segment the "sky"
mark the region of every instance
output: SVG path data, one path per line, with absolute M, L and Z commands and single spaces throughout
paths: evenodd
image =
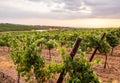
M 0 0 L 0 23 L 13 23 L 17 24 L 36 25 L 43 25 L 56 26 L 60 26 L 77 27 L 119 27 L 120 25 L 120 0 Z

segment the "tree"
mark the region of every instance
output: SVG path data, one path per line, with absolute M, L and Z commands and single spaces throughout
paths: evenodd
M 120 44 L 119 38 L 116 36 L 118 35 L 112 34 L 111 33 L 106 36 L 107 41 L 112 48 L 111 55 L 113 55 L 113 52 L 114 48 Z
M 56 41 L 54 40 L 49 40 L 46 44 L 46 46 L 49 51 L 50 61 L 51 59 L 51 49 L 55 48 L 57 45 Z

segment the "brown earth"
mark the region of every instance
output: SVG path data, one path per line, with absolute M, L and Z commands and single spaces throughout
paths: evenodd
M 108 54 L 108 62 L 107 67 L 105 70 L 104 67 L 105 55 L 103 54 L 97 53 L 94 58 L 97 58 L 98 57 L 102 59 L 102 62 L 100 64 L 94 65 L 93 69 L 94 69 L 97 74 L 98 75 L 101 82 L 102 83 L 120 83 L 120 46 L 117 46 L 114 50 L 114 55 L 112 55 L 112 56 Z M 10 59 L 9 55 L 8 57 L 9 52 L 7 47 L 0 47 L 0 72 L 2 72 L 11 77 L 15 80 L 17 80 L 17 73 L 15 69 L 15 67 L 13 63 Z M 53 58 L 58 62 L 62 61 L 61 60 L 60 56 L 58 52 L 57 51 L 56 53 L 57 49 L 54 49 L 51 51 L 52 57 Z M 43 54 L 45 58 L 47 63 L 50 63 L 49 59 L 48 50 L 42 50 L 42 56 Z M 55 79 L 53 79 L 46 83 L 56 83 L 56 79 L 57 80 L 59 75 L 57 75 Z M 87 54 L 88 60 L 89 58 L 92 54 L 93 53 L 88 53 L 90 54 Z M 26 83 L 23 80 L 23 78 L 21 78 L 20 83 Z M 70 53 L 71 49 L 69 49 L 71 48 L 67 49 L 67 52 Z M 33 80 L 35 80 L 35 77 L 33 77 Z M 1 83 L 6 83 L 4 82 L 0 82 Z

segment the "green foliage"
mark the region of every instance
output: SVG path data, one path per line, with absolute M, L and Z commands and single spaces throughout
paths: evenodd
M 45 45 L 45 41 L 46 42 L 48 41 L 44 38 L 42 38 L 36 41 L 40 42 L 37 44 L 41 46 L 41 49 L 43 44 Z
M 28 42 L 22 42 L 18 39 L 17 38 L 14 42 L 14 38 L 13 41 L 11 43 L 11 50 L 10 48 L 11 52 L 11 56 L 13 61 L 17 68 L 17 71 L 23 76 L 24 76 L 26 81 L 30 80 L 30 77 L 33 69 L 34 71 L 35 76 L 39 83 L 43 81 L 44 79 L 43 74 L 44 76 L 44 71 L 43 73 L 45 64 L 44 58 L 40 55 L 39 51 L 40 53 L 41 49 L 42 48 L 38 47 L 39 40 L 38 42 L 38 40 L 34 41 L 33 39 L 29 40 L 29 45 L 27 44 Z M 24 38 L 24 40 L 28 40 L 28 38 Z
M 106 37 L 107 41 L 112 48 L 111 55 L 113 55 L 113 52 L 114 48 L 120 44 L 119 36 L 120 34 L 119 35 L 120 32 L 114 31 L 110 32 L 109 35 L 108 33 Z
M 97 64 L 101 63 L 101 58 L 95 58 L 94 61 L 91 62 L 91 64 L 93 67 L 96 63 Z
M 89 52 L 93 49 L 91 48 L 97 49 L 95 48 L 99 47 L 98 50 L 100 53 L 109 53 L 110 51 L 110 46 L 108 42 L 107 43 L 106 39 L 102 40 L 100 40 L 100 38 L 96 36 L 85 36 L 87 37 L 83 38 L 83 40 L 80 46 L 82 50 L 82 51 Z
M 59 49 L 59 54 L 60 52 L 61 57 L 63 60 L 64 61 L 65 60 L 65 56 L 67 56 L 66 53 L 66 49 L 67 48 L 63 47 Z
M 46 45 L 47 49 L 51 50 L 52 49 L 56 47 L 57 47 L 57 42 L 54 40 L 50 40 L 46 42 Z
M 0 46 L 5 46 L 5 42 L 4 41 L 0 39 Z
M 39 82 L 37 83 L 42 83 L 49 80 L 51 78 L 55 77 L 55 75 L 61 72 L 64 67 L 65 69 L 65 71 L 68 72 L 68 77 L 65 78 L 66 82 L 71 83 L 99 83 L 98 79 L 96 75 L 93 71 L 91 67 L 93 65 L 100 62 L 100 59 L 95 59 L 97 60 L 90 63 L 87 60 L 83 51 L 88 52 L 97 47 L 98 45 L 99 47 L 99 49 L 98 49 L 100 53 L 108 53 L 110 48 L 107 40 L 100 41 L 100 35 L 105 31 L 109 33 L 114 29 L 103 30 L 105 29 L 96 29 L 88 30 L 82 29 L 84 30 L 72 30 L 54 31 L 50 31 L 42 33 L 43 32 L 37 33 L 39 32 L 34 32 L 18 33 L 20 32 L 14 33 L 5 33 L 0 35 L 0 45 L 3 46 L 9 46 L 10 48 L 10 54 L 13 61 L 16 66 L 16 70 L 24 77 L 26 81 L 30 81 L 31 77 L 31 75 L 35 75 L 36 79 Z M 42 55 L 41 56 L 41 51 L 44 47 L 42 46 L 46 46 L 47 49 L 50 50 L 54 48 L 58 45 L 60 45 L 66 47 L 71 47 L 78 36 L 80 36 L 83 38 L 81 46 L 82 51 L 80 51 L 81 55 L 77 57 L 72 60 L 72 59 L 69 54 L 66 54 L 66 48 L 61 48 L 59 51 L 61 56 L 63 60 L 61 63 L 58 63 L 54 60 L 52 60 L 50 64 L 46 64 L 46 63 Z M 115 39 L 110 37 L 111 38 L 108 37 L 110 40 Z M 117 33 L 118 35 L 118 32 L 114 32 L 115 34 Z M 117 44 L 113 45 L 116 46 L 116 45 Z
M 23 25 L 11 24 L 5 23 L 7 24 L 0 24 L 0 32 L 7 31 L 24 31 L 33 30 L 37 30 L 44 29 L 42 27 L 38 26 L 31 26 Z
M 63 68 L 63 64 L 64 66 L 63 62 L 59 63 L 58 63 L 53 59 L 52 59 L 50 64 L 45 67 L 45 71 L 46 77 L 47 80 L 51 78 L 51 77 L 54 78 L 56 74 L 61 72 Z
M 105 54 L 110 52 L 110 47 L 109 43 L 105 40 L 101 40 L 103 41 L 100 41 L 98 51 L 101 53 L 105 53 Z
M 5 34 L 0 34 L 0 46 L 8 46 L 9 48 L 9 43 L 11 36 L 11 34 L 7 33 Z
M 97 76 L 93 71 L 91 67 L 91 63 L 89 62 L 88 61 L 85 56 L 84 53 L 80 53 L 82 54 L 78 56 L 80 57 L 74 58 L 73 61 L 70 55 L 68 55 L 64 56 L 64 61 L 63 59 L 64 63 L 64 67 L 66 72 L 68 72 L 68 76 L 65 78 L 66 82 L 67 83 L 99 83 L 98 77 Z
M 76 58 L 75 58 L 72 60 L 71 56 L 65 53 L 66 48 L 65 50 L 65 48 L 61 48 L 60 51 L 62 58 L 63 58 L 65 71 L 67 73 L 68 71 L 68 76 L 65 78 L 66 82 L 67 83 L 99 83 L 98 77 L 97 76 L 93 71 L 91 67 L 91 63 L 89 62 L 88 61 L 85 56 L 85 53 L 81 51 L 80 53 L 82 53 Z M 99 62 L 99 60 L 96 61 Z
M 57 42 L 55 40 L 51 40 L 50 38 L 50 40 L 46 42 L 46 47 L 49 51 L 49 54 L 51 60 L 51 49 L 55 48 L 56 46 L 57 48 Z
M 110 46 L 114 48 L 115 47 L 118 45 L 119 45 L 120 42 L 118 37 L 116 35 L 112 34 L 108 34 L 106 37 L 108 42 L 110 45 Z

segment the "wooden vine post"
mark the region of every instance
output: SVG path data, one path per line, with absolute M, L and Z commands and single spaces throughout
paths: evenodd
M 77 39 L 71 52 L 70 55 L 72 58 L 73 59 L 77 51 L 82 39 L 81 38 L 77 38 Z M 65 70 L 64 68 L 60 74 L 59 79 L 58 77 L 57 83 L 62 83 L 63 80 L 65 75 L 66 75 Z
M 20 74 L 18 70 L 18 76 L 17 83 L 20 83 Z
M 92 56 L 91 56 L 89 61 L 91 62 L 94 57 L 94 56 L 96 53 L 99 47 L 100 46 L 96 47 L 96 48 L 93 53 Z M 105 32 L 101 37 L 101 41 L 102 40 L 105 38 L 106 34 Z
M 107 54 L 105 52 L 105 59 L 104 70 L 106 68 L 107 64 Z

